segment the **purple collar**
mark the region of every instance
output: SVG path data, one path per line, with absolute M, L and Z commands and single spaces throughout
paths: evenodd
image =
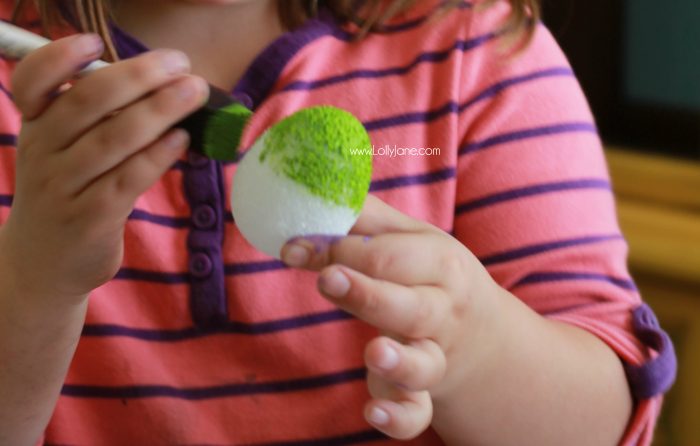
M 274 86 L 283 70 L 294 55 L 307 45 L 321 37 L 340 33 L 340 26 L 330 12 L 322 10 L 318 18 L 310 19 L 302 26 L 292 31 L 287 32 L 280 36 L 269 45 L 257 56 L 234 88 L 232 94 L 240 99 L 243 104 L 254 110 L 264 101 Z M 118 55 L 122 58 L 129 58 L 148 51 L 147 47 L 141 42 L 112 23 L 111 32 Z

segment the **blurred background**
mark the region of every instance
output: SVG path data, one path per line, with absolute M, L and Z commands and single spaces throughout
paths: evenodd
M 656 435 L 655 446 L 700 446 L 700 0 L 543 0 L 545 22 L 566 53 L 589 99 L 605 144 L 618 205 L 620 223 L 630 244 L 630 268 L 645 300 L 653 307 L 662 325 L 673 339 L 679 361 L 678 380 L 666 400 Z

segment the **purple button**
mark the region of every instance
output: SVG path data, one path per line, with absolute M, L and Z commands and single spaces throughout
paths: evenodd
M 215 210 L 211 206 L 207 205 L 200 205 L 195 208 L 193 215 L 193 221 L 195 226 L 199 229 L 210 229 L 215 225 L 217 218 Z
M 196 253 L 191 257 L 189 266 L 190 272 L 195 278 L 203 279 L 207 277 L 212 273 L 213 267 L 212 261 L 210 257 L 206 254 L 202 253 Z
M 209 166 L 210 161 L 208 158 L 194 151 L 190 150 L 188 153 L 188 161 L 191 166 L 197 168 L 201 168 Z

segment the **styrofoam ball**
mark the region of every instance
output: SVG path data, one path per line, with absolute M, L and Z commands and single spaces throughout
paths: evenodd
M 243 236 L 260 251 L 278 259 L 283 245 L 292 238 L 307 235 L 346 235 L 356 222 L 369 189 L 371 178 L 371 156 L 369 136 L 363 126 L 352 114 L 334 107 L 320 106 L 302 110 L 281 121 L 264 133 L 242 159 L 234 176 L 231 197 L 234 219 Z

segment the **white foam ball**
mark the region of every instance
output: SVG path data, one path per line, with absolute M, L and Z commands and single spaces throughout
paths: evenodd
M 246 154 L 241 161 L 234 176 L 231 197 L 232 209 L 236 224 L 246 240 L 259 250 L 275 258 L 279 258 L 281 249 L 287 241 L 295 237 L 318 234 L 345 236 L 355 223 L 359 214 L 351 208 L 337 205 L 311 193 L 305 187 L 283 175 L 275 173 L 267 163 L 260 161 L 260 156 L 265 144 L 264 134 Z

